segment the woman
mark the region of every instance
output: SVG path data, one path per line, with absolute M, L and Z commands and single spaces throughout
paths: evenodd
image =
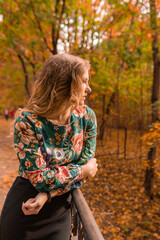
M 84 103 L 86 96 L 91 90 L 88 84 L 90 66 L 88 61 L 76 56 L 68 54 L 57 54 L 48 59 L 37 74 L 31 98 L 25 108 L 21 110 L 15 122 L 14 140 L 18 158 L 20 163 L 19 170 L 19 174 L 12 186 L 8 194 L 2 211 L 1 220 L 1 240 L 9 240 L 13 239 L 18 240 L 54 240 L 68 240 L 70 235 L 71 223 L 71 190 L 81 186 L 84 179 L 88 177 L 94 177 L 97 171 L 97 165 L 95 157 L 94 159 L 96 140 L 96 120 L 94 112 L 88 107 Z

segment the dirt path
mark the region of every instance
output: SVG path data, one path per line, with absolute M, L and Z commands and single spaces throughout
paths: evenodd
M 0 213 L 7 193 L 14 180 L 17 175 L 18 165 L 18 160 L 16 154 L 14 150 L 13 143 L 13 136 L 10 132 L 12 127 L 11 126 L 12 121 L 10 120 L 6 121 L 5 119 L 0 119 Z

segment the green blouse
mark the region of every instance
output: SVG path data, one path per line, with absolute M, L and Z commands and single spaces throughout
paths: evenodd
M 54 189 L 58 189 L 59 194 L 64 194 L 65 189 L 70 190 L 81 186 L 82 179 L 82 170 L 81 165 L 85 164 L 87 161 L 95 155 L 97 127 L 95 114 L 92 109 L 85 105 L 79 107 L 72 112 L 69 120 L 66 125 L 56 125 L 47 119 L 28 112 L 22 112 L 18 117 L 15 122 L 14 141 L 17 154 L 20 163 L 19 170 L 19 175 L 24 178 L 28 179 L 35 188 L 40 192 L 46 192 Z

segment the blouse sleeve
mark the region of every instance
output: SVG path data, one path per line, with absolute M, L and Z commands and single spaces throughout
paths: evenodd
M 77 163 L 76 164 L 80 166 L 81 165 L 85 164 L 88 160 L 95 156 L 96 145 L 97 127 L 97 123 L 96 116 L 93 110 L 86 106 L 86 113 L 84 116 L 84 137 L 83 148 L 79 159 Z M 80 181 L 84 179 L 82 179 L 78 181 L 74 181 L 74 180 L 68 183 L 67 189 L 73 189 L 82 187 L 82 181 Z
M 77 163 L 78 165 L 82 165 L 84 164 L 95 155 L 96 145 L 97 127 L 96 115 L 95 114 L 93 110 L 88 107 L 87 106 L 87 111 L 84 117 L 84 121 L 85 121 L 84 125 L 86 126 L 84 132 L 84 137 L 83 148 L 78 162 Z
M 69 182 L 76 182 L 82 180 L 82 167 L 77 164 L 69 164 L 66 166 L 58 166 L 53 169 L 48 168 L 42 154 L 40 150 L 40 145 L 39 140 L 40 136 L 36 132 L 35 126 L 33 122 L 28 121 L 26 115 L 24 118 L 18 117 L 15 123 L 14 139 L 15 147 L 20 163 L 20 167 L 24 174 L 29 180 L 34 187 L 40 192 L 46 192 L 55 189 L 63 188 L 68 185 Z

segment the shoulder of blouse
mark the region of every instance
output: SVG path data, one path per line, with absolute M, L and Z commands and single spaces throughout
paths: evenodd
M 18 116 L 16 120 L 15 121 L 15 126 L 17 122 L 25 122 L 23 123 L 27 122 L 33 126 L 34 127 L 40 126 L 39 125 L 41 121 L 41 117 L 40 117 L 33 113 L 22 111 Z M 89 107 L 86 105 L 81 105 L 83 106 L 79 106 L 73 111 L 73 115 L 77 118 L 77 117 L 81 119 L 83 119 L 81 118 L 85 119 L 83 120 L 88 122 L 88 121 L 91 117 L 92 119 L 95 118 L 95 114 L 93 110 Z
M 85 115 L 91 116 L 95 116 L 95 114 L 93 110 L 86 105 L 81 105 L 83 106 L 78 106 L 73 112 L 73 113 L 76 117 L 80 117 L 81 118 L 87 116 Z
M 37 120 L 37 115 L 34 114 L 29 112 L 24 112 L 22 111 L 18 116 L 15 121 L 15 125 L 14 123 L 15 127 L 18 122 L 26 123 L 27 122 L 34 126 Z
M 86 110 L 89 116 L 96 116 L 94 111 L 89 107 L 86 105 Z

